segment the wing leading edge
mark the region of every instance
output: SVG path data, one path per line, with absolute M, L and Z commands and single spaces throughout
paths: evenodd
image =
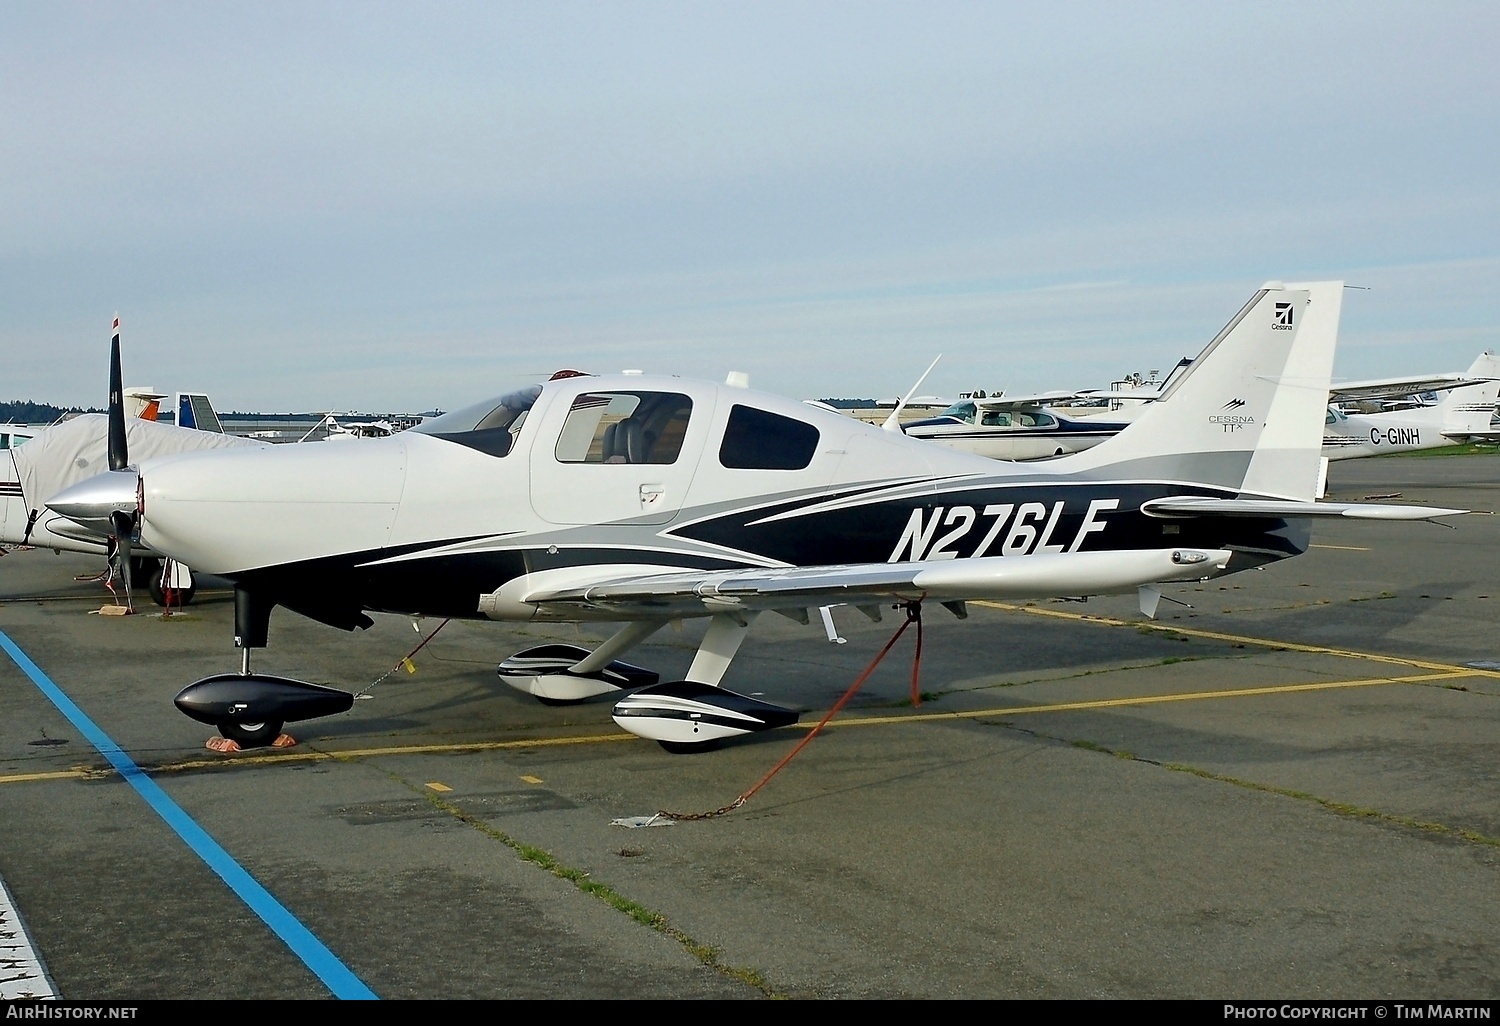
M 643 616 L 702 614 L 736 609 L 757 610 L 881 600 L 910 601 L 929 598 L 940 601 L 1029 598 L 1131 592 L 1145 585 L 1208 578 L 1224 570 L 1231 556 L 1230 550 L 1180 548 L 1043 554 L 936 561 L 844 565 L 809 568 L 751 568 L 723 571 L 612 575 L 602 566 L 598 580 L 580 582 L 572 569 L 569 580 L 548 580 L 548 572 L 530 575 L 514 599 L 533 608 L 584 607 Z

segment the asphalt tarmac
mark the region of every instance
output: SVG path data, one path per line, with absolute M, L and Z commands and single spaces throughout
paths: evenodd
M 724 684 L 804 711 L 802 724 L 685 757 L 620 732 L 605 698 L 570 707 L 545 707 L 496 680 L 495 663 L 539 639 L 598 639 L 599 630 L 424 621 L 382 616 L 371 631 L 349 635 L 278 610 L 255 669 L 371 692 L 347 714 L 291 726 L 292 749 L 223 755 L 204 747 L 213 732 L 174 710 L 172 696 L 195 678 L 238 669 L 229 593 L 206 581 L 185 611 L 107 617 L 95 559 L 31 550 L 0 556 L 0 630 L 35 668 L 0 654 L 0 874 L 59 998 L 74 1000 L 309 998 L 905 998 L 1496 999 L 1500 987 L 1500 517 L 1470 515 L 1450 523 L 1326 523 L 1306 555 L 1260 571 L 1170 590 L 1151 624 L 1133 598 L 972 606 L 965 622 L 936 606 L 924 617 L 918 705 L 912 702 L 915 630 L 908 632 L 832 724 L 772 774 L 901 625 L 837 608 L 840 646 L 820 626 L 763 615 Z M 1333 465 L 1329 495 L 1500 510 L 1500 456 L 1363 460 Z M 677 679 L 689 664 L 702 624 L 663 632 L 628 658 Z

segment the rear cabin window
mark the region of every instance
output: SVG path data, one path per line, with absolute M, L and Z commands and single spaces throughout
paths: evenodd
M 625 464 L 671 464 L 676 462 L 681 451 L 692 408 L 691 398 L 678 393 L 636 392 L 592 392 L 576 396 L 560 433 L 554 453 L 560 463 Z
M 806 468 L 811 462 L 819 444 L 820 434 L 817 428 L 799 420 L 747 406 L 735 405 L 731 411 L 719 455 L 721 466 L 734 469 L 796 470 Z

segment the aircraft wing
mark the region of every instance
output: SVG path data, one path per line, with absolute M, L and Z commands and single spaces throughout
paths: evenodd
M 1224 549 L 1173 548 L 1048 554 L 812 567 L 743 568 L 715 571 L 636 572 L 611 577 L 608 567 L 599 567 L 598 579 L 579 582 L 576 568 L 550 581 L 546 571 L 529 576 L 528 583 L 512 596 L 516 601 L 555 611 L 584 608 L 669 617 L 691 613 L 807 607 L 842 603 L 855 604 L 930 598 L 940 601 L 1058 597 L 1130 592 L 1145 585 L 1202 579 L 1224 568 L 1232 553 Z
M 1468 510 L 1423 506 L 1368 503 L 1341 503 L 1246 499 L 1220 499 L 1191 496 L 1181 496 L 1146 501 L 1141 510 L 1149 515 L 1174 517 L 1222 516 L 1265 518 L 1326 517 L 1379 520 L 1430 520 L 1437 517 L 1468 514 Z
M 985 410 L 1003 410 L 1017 408 L 1033 408 L 1043 406 L 1054 406 L 1082 400 L 1104 401 L 1117 399 L 1143 402 L 1160 398 L 1160 388 L 1141 388 L 1130 390 L 1093 389 L 1072 391 L 1060 390 L 1022 395 L 1007 395 L 972 399 L 976 407 Z
M 1442 391 L 1482 383 L 1487 378 L 1477 378 L 1464 374 L 1451 373 L 1423 378 L 1401 379 L 1376 379 L 1343 383 L 1332 386 L 1329 393 L 1331 402 L 1351 402 L 1410 397 L 1430 392 Z

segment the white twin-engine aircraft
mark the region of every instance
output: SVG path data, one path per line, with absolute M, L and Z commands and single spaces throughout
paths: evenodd
M 1343 284 L 1333 282 L 1262 287 L 1189 368 L 1126 431 L 1085 451 L 1035 465 L 1004 463 L 930 444 L 803 403 L 724 384 L 633 374 L 594 376 L 571 372 L 362 445 L 234 449 L 159 457 L 77 486 L 49 503 L 55 511 L 98 529 L 127 522 L 138 542 L 233 582 L 240 671 L 196 681 L 177 696 L 178 708 L 247 747 L 271 743 L 285 723 L 348 710 L 354 696 L 338 689 L 251 672 L 249 650 L 267 645 L 270 612 L 277 604 L 346 631 L 371 625 L 370 612 L 519 621 L 618 622 L 619 631 L 594 650 L 556 643 L 526 650 L 498 664 L 501 679 L 545 702 L 573 702 L 620 691 L 612 716 L 622 727 L 677 752 L 797 721 L 797 712 L 728 691 L 719 685 L 755 616 L 768 609 L 802 620 L 820 606 L 940 603 L 962 617 L 964 601 L 1139 592 L 1142 612 L 1153 616 L 1162 584 L 1210 579 L 1303 553 L 1316 516 L 1420 520 L 1466 512 L 1432 507 L 1317 503 L 1314 499 Z M 672 621 L 693 617 L 710 621 L 684 681 L 667 682 L 618 658 Z

